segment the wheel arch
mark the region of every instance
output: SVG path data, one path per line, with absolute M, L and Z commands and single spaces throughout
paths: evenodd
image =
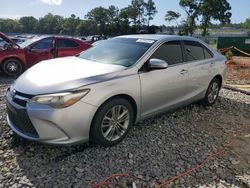
M 133 97 L 127 94 L 117 94 L 113 96 L 112 96 L 107 99 L 100 105 L 98 109 L 99 109 L 108 102 L 113 99 L 118 98 L 122 98 L 126 100 L 131 104 L 134 111 L 134 116 L 136 121 L 138 113 L 138 109 L 137 104 Z M 94 118 L 96 114 L 98 110 L 95 113 Z

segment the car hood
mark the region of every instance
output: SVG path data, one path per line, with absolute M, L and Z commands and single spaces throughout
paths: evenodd
M 118 74 L 122 70 L 126 69 L 126 67 L 118 65 L 105 64 L 83 59 L 76 57 L 67 57 L 65 58 L 60 58 L 49 60 L 44 61 L 39 63 L 32 67 L 24 73 L 15 81 L 14 86 L 15 90 L 19 91 L 19 92 L 32 95 L 45 94 L 63 91 L 99 82 L 111 79 Z
M 19 47 L 19 45 L 17 44 L 7 36 L 3 33 L 1 31 L 0 33 L 0 38 L 1 38 L 7 42 L 7 43 L 11 43 Z

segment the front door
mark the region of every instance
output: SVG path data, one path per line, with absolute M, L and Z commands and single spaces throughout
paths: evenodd
M 53 37 L 49 37 L 40 40 L 30 45 L 29 48 L 26 49 L 26 57 L 29 68 L 30 67 L 39 62 L 43 60 L 45 60 L 53 58 L 56 56 L 55 51 L 55 45 L 54 47 L 55 42 Z
M 156 112 L 159 112 L 173 106 L 176 106 L 186 100 L 186 90 L 188 86 L 188 68 L 187 64 L 183 64 L 183 56 L 182 49 L 180 41 L 171 41 L 164 44 L 157 49 L 150 59 L 153 58 L 161 59 L 167 61 L 169 65 L 169 67 L 165 69 L 140 72 L 139 74 L 141 82 L 141 101 L 142 99 L 141 113 L 142 117 L 148 116 Z

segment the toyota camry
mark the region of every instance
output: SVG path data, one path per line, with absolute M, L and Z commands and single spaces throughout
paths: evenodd
M 103 146 L 111 146 L 120 142 L 128 133 L 132 125 L 141 120 L 172 109 L 198 101 L 205 105 L 213 105 L 216 101 L 225 76 L 226 58 L 218 53 L 200 40 L 190 37 L 159 35 L 131 35 L 117 37 L 103 42 L 83 52 L 78 57 L 69 57 L 47 60 L 37 64 L 22 74 L 7 91 L 7 117 L 8 123 L 12 130 L 20 136 L 28 139 L 51 144 L 73 144 L 90 141 Z

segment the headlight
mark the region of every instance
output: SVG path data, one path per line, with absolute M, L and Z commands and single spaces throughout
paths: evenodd
M 75 91 L 70 92 L 60 93 L 44 95 L 41 95 L 33 97 L 29 102 L 34 103 L 36 103 L 48 105 L 54 108 L 65 108 L 70 106 L 76 103 L 77 102 L 86 95 L 87 95 L 90 90 L 91 89 L 85 89 L 81 90 Z

